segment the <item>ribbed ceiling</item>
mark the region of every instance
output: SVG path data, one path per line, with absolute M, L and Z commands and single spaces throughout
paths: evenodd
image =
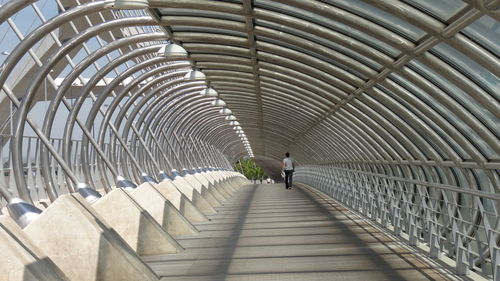
M 499 19 L 498 0 L 487 5 L 480 1 L 380 1 L 341 0 L 319 1 L 288 0 L 284 1 L 239 1 L 157 0 L 150 3 L 175 42 L 186 48 L 197 68 L 206 74 L 211 86 L 216 89 L 240 122 L 249 139 L 255 155 L 279 160 L 287 150 L 301 163 L 374 161 L 393 162 L 440 162 L 461 166 L 463 162 L 498 166 L 500 147 L 499 109 L 500 75 Z

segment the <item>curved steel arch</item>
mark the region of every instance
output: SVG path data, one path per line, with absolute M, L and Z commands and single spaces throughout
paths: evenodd
M 61 101 L 67 103 L 64 99 L 65 92 L 71 87 L 73 82 L 77 79 L 85 69 L 102 56 L 117 48 L 133 43 L 164 38 L 164 34 L 158 33 L 156 34 L 148 34 L 138 35 L 121 39 L 111 43 L 91 54 L 80 62 L 63 81 L 57 90 L 55 95 L 50 104 L 44 121 L 43 130 L 46 135 L 50 137 L 55 116 Z M 115 177 L 118 175 L 112 163 L 105 157 L 103 152 L 100 147 L 90 135 L 89 131 L 77 117 L 79 111 L 85 100 L 86 95 L 81 95 L 75 104 L 72 106 L 70 116 L 68 120 L 72 119 L 77 122 L 100 156 L 106 163 L 107 167 Z M 119 62 L 124 61 L 133 57 L 145 54 L 154 50 L 156 51 L 160 46 L 150 46 L 150 47 L 126 54 L 117 61 Z M 42 170 L 46 178 L 50 178 L 48 170 L 49 164 L 48 153 L 42 146 L 40 155 L 42 166 Z M 85 181 L 90 182 L 91 178 L 87 169 L 83 169 Z M 73 122 L 69 121 L 66 125 L 66 132 L 72 132 Z M 91 85 L 95 85 L 91 77 L 84 88 L 90 89 Z M 116 62 L 112 62 L 103 69 L 110 68 L 116 66 Z M 63 154 L 68 156 L 71 154 L 66 150 Z M 70 159 L 66 156 L 66 160 L 69 164 Z M 71 134 L 66 139 L 71 140 Z M 83 93 L 88 92 L 83 89 Z M 54 185 L 46 183 L 50 186 Z

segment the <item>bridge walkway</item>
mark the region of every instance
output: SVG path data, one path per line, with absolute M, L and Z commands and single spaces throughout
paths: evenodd
M 196 225 L 201 234 L 180 237 L 178 241 L 186 250 L 178 254 L 150 256 L 144 257 L 145 261 L 162 277 L 161 281 L 238 281 L 305 280 L 309 281 L 322 280 L 458 280 L 452 273 L 452 269 L 429 258 L 415 250 L 371 221 L 343 207 L 332 199 L 317 191 L 304 186 L 286 190 L 282 184 L 245 185 L 213 215 L 210 222 Z

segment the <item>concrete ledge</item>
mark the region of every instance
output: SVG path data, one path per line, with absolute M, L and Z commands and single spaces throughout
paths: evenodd
M 201 183 L 203 188 L 205 188 L 211 192 L 216 198 L 218 201 L 222 202 L 226 201 L 229 197 L 225 192 L 224 190 L 218 189 L 209 181 L 205 175 L 197 173 L 198 174 L 191 175 Z
M 170 235 L 175 236 L 198 233 L 198 231 L 179 211 L 175 206 L 162 195 L 159 191 L 155 189 L 153 185 L 149 183 L 144 183 L 129 193 L 135 201 L 143 208 L 151 214 L 151 215 Z
M 42 199 L 38 201 L 36 201 L 34 202 L 34 206 L 40 209 L 41 210 L 43 210 L 47 208 L 50 204 L 51 203 L 50 200 L 46 199 Z
M 214 183 L 210 183 L 209 186 L 209 188 L 211 188 L 215 189 L 227 200 L 231 198 L 233 193 L 229 190 L 223 185 L 216 184 Z
M 204 175 L 199 173 L 196 173 L 192 175 L 191 176 L 197 179 L 204 187 L 208 187 L 210 182 Z
M 221 206 L 221 202 L 212 194 L 203 190 L 204 189 L 201 183 L 198 181 L 191 175 L 181 178 L 183 179 L 190 185 L 209 202 L 211 206 L 216 207 L 217 207 Z
M 0 215 L 0 281 L 70 281 L 70 279 L 32 242 L 24 232 L 10 217 Z
M 214 184 L 215 188 L 216 188 L 220 190 L 224 190 L 228 195 L 230 197 L 234 194 L 236 190 L 225 181 L 219 181 L 215 183 Z
M 220 186 L 226 189 L 232 194 L 233 194 L 238 190 L 238 186 L 234 183 L 232 179 L 224 179 L 219 182 L 218 186 Z
M 232 183 L 232 177 L 224 173 L 226 172 L 213 172 L 212 174 L 215 179 L 217 180 L 219 184 L 226 183 L 226 185 L 230 186 L 233 192 L 236 190 L 236 186 L 232 186 L 231 181 Z
M 212 186 L 205 187 L 207 186 L 202 185 L 202 189 L 201 193 L 203 197 L 207 198 L 207 196 L 213 196 L 217 201 L 219 204 L 219 206 L 222 205 L 222 202 L 226 201 L 226 198 L 216 189 Z
M 223 177 L 220 173 L 215 172 L 211 172 L 210 175 L 213 179 L 215 188 L 219 189 L 220 190 L 224 190 L 231 196 L 233 195 L 236 190 L 236 188 L 235 188 L 229 184 L 228 180 Z
M 227 181 L 233 188 L 235 191 L 239 189 L 240 188 L 245 184 L 244 180 L 239 176 L 235 176 L 228 178 Z
M 88 203 L 78 194 L 62 195 L 54 202 L 33 222 L 24 229 L 33 242 L 47 254 L 72 281 L 120 281 L 127 280 L 158 281 L 159 279 L 156 275 L 112 228 L 111 229 Z
M 185 180 L 181 178 L 174 179 L 176 180 L 171 181 L 174 186 L 190 200 L 192 201 L 193 199 L 194 193 L 197 192 L 189 183 L 185 182 Z
M 217 184 L 221 182 L 223 180 L 220 176 L 220 175 L 215 172 L 206 172 L 208 173 L 204 173 L 208 176 L 214 181 L 213 184 Z
M 194 188 L 187 182 L 182 178 L 178 178 L 171 182 L 182 192 L 182 193 L 186 195 L 191 202 L 205 215 L 209 215 L 217 213 L 213 206 L 204 198 L 201 195 L 198 191 L 194 190 Z
M 208 190 L 214 194 L 217 199 L 221 202 L 223 202 L 229 199 L 230 197 L 225 191 L 225 190 L 220 188 L 213 185 L 208 182 L 208 185 L 206 185 L 207 190 Z
M 213 186 L 213 187 L 218 189 L 220 193 L 224 192 L 226 194 L 224 194 L 226 198 L 230 198 L 228 196 L 227 190 L 221 191 L 218 185 L 219 181 L 215 179 L 214 175 L 210 172 L 205 172 L 201 174 L 199 174 L 209 182 L 209 185 Z
M 172 182 L 168 180 L 165 180 L 157 185 L 155 188 L 168 200 L 179 210 L 181 214 L 185 217 L 192 223 L 210 221 L 184 194 L 180 192 Z
M 95 202 L 92 206 L 106 221 L 128 244 L 133 249 L 140 255 L 148 255 L 172 253 L 176 253 L 183 250 L 180 244 L 167 233 L 158 222 L 136 202 L 122 189 L 115 189 Z

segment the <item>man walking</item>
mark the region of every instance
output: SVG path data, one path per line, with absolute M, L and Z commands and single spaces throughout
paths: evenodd
M 289 153 L 288 152 L 284 155 L 287 157 L 283 159 L 282 166 L 282 171 L 284 171 L 285 177 L 284 176 L 286 190 L 287 189 L 292 189 L 292 178 L 294 170 L 294 163 L 293 158 L 291 158 Z

